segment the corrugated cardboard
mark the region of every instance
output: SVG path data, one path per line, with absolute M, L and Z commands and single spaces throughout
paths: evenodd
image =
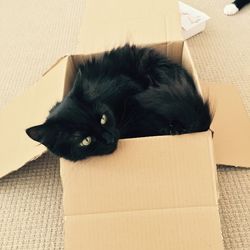
M 195 67 L 192 57 L 190 53 L 190 51 L 186 42 L 184 42 L 184 44 L 182 54 L 182 59 L 181 63 L 184 68 L 191 74 L 196 84 L 197 88 L 202 96 L 203 96 L 203 94 L 201 84 L 199 79 L 198 74 Z
M 64 193 L 65 223 L 65 239 L 66 249 L 110 250 L 114 249 L 139 250 L 188 249 L 192 250 L 209 249 L 214 250 L 223 249 L 220 228 L 216 190 L 216 175 L 215 162 L 239 165 L 250 166 L 247 151 L 228 157 L 236 148 L 225 145 L 225 137 L 227 143 L 235 141 L 237 128 L 241 130 L 239 138 L 248 137 L 249 123 L 239 98 L 231 88 L 227 93 L 237 101 L 230 103 L 230 112 L 238 114 L 225 125 L 231 129 L 222 129 L 225 124 L 222 115 L 227 113 L 228 107 L 224 102 L 217 101 L 221 96 L 228 102 L 226 88 L 211 88 L 208 95 L 213 98 L 216 111 L 213 123 L 215 151 L 216 159 L 214 160 L 211 132 L 207 132 L 178 136 L 167 136 L 120 140 L 117 151 L 110 155 L 101 157 L 95 157 L 75 163 L 61 160 L 61 171 Z M 79 55 L 70 56 L 63 59 L 44 75 L 39 83 L 17 99 L 0 113 L 1 127 L 0 136 L 4 144 L 0 152 L 0 177 L 16 169 L 38 156 L 46 149 L 27 137 L 24 130 L 28 127 L 44 121 L 49 109 L 68 92 L 72 85 L 77 65 L 91 55 L 101 53 L 115 46 L 122 45 L 127 42 L 154 47 L 189 69 L 197 83 L 198 88 L 202 90 L 189 50 L 180 37 L 180 22 L 178 14 L 178 6 L 176 1 L 151 0 L 139 1 L 92 0 L 86 2 L 86 9 L 78 47 Z M 245 139 L 238 146 L 239 150 L 247 150 L 250 146 L 250 140 Z
M 80 250 L 80 249 L 97 250 L 128 250 L 181 250 L 187 249 L 194 250 L 223 250 L 221 238 L 218 233 L 220 228 L 219 221 L 218 212 L 216 208 L 204 208 L 196 208 L 148 210 L 137 212 L 130 212 L 107 214 L 103 214 L 80 216 L 66 217 L 66 228 L 65 249 Z
M 61 160 L 61 174 L 63 178 L 64 192 L 64 199 L 65 203 L 64 210 L 65 215 L 90 214 L 135 210 L 170 208 L 216 206 L 217 202 L 216 190 L 214 185 L 216 165 L 214 161 L 212 144 L 210 132 L 204 132 L 178 136 L 163 136 L 129 139 L 124 139 L 119 141 L 118 149 L 113 154 L 106 156 L 93 157 L 76 163 L 64 160 Z M 175 183 L 178 179 L 178 185 Z
M 168 55 L 175 58 L 181 62 L 181 50 L 183 43 L 181 34 L 181 30 L 177 1 L 152 0 L 138 1 L 129 0 L 125 1 L 110 0 L 106 1 L 98 0 L 94 1 L 86 1 L 85 12 L 83 20 L 83 26 L 80 32 L 78 46 L 77 50 L 78 54 L 92 54 L 107 51 L 115 47 L 125 44 L 126 42 L 143 45 L 154 45 L 168 42 Z
M 35 159 L 45 152 L 46 148 L 36 142 L 29 139 L 25 133 L 25 129 L 36 124 L 44 122 L 48 114 L 48 112 L 56 102 L 62 99 L 63 93 L 63 86 L 67 62 L 67 58 L 63 58 L 56 63 L 42 78 L 37 84 L 32 87 L 22 95 L 18 97 L 4 109 L 0 111 L 0 136 L 1 140 L 0 155 L 0 177 L 1 177 L 21 167 L 30 161 Z
M 213 142 L 215 150 L 215 156 L 217 164 L 221 164 L 228 165 L 244 167 L 250 167 L 250 120 L 244 107 L 239 91 L 237 91 L 236 87 L 230 84 L 204 84 L 203 87 L 210 99 L 211 105 L 214 110 L 214 118 L 210 128 L 214 131 Z
M 111 155 L 100 157 L 95 157 L 76 163 L 61 160 L 61 176 L 63 181 L 64 193 L 65 233 L 65 249 L 111 250 L 124 249 L 138 250 L 153 249 L 157 250 L 174 249 L 223 249 L 218 210 L 216 186 L 216 168 L 214 160 L 211 133 L 206 132 L 189 135 L 154 137 L 120 140 L 117 151 Z

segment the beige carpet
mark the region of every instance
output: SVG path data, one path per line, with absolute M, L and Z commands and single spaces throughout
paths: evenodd
M 84 0 L 45 0 L 41 1 L 35 0 L 18 1 L 10 0 L 8 1 L 0 1 L 0 47 L 1 51 L 0 64 L 1 69 L 0 78 L 0 108 L 17 95 L 40 78 L 41 74 L 60 56 L 74 52 L 77 42 L 77 36 L 84 7 Z M 36 161 L 29 164 L 20 170 L 5 177 L 0 180 L 0 249 L 6 250 L 13 249 L 34 250 L 39 249 L 63 249 L 63 230 L 62 189 L 60 180 L 58 158 L 47 153 Z M 225 17 L 222 11 L 226 1 L 218 0 L 203 1 L 199 0 L 186 0 L 190 3 L 209 14 L 213 18 L 209 21 L 206 31 L 190 40 L 189 43 L 200 77 L 207 81 L 232 82 L 240 88 L 243 99 L 250 114 L 250 31 L 249 27 L 250 19 L 250 5 L 234 17 Z M 228 168 L 219 168 L 218 173 L 220 193 L 220 209 L 222 228 L 225 244 L 225 249 L 236 250 L 250 250 L 250 170 Z
M 1 48 L 0 65 L 1 70 L 0 79 L 0 108 L 4 106 L 13 97 L 20 94 L 28 87 L 35 83 L 48 68 L 60 57 L 74 52 L 76 47 L 81 18 L 83 14 L 84 6 L 84 0 L 46 0 L 42 1 L 36 0 L 0 0 L 0 50 Z
M 224 5 L 231 1 L 217 0 L 204 1 L 200 0 L 186 0 L 185 2 L 207 13 L 211 18 L 208 22 L 206 29 L 202 34 L 192 38 L 188 43 L 200 78 L 207 82 L 222 82 L 235 84 L 239 89 L 248 114 L 250 115 L 250 15 L 250 5 L 247 6 L 234 16 L 224 16 L 223 11 Z M 225 249 L 236 250 L 250 250 L 250 170 L 220 167 L 218 171 L 220 194 L 220 200 L 219 200 L 222 229 L 224 239 Z
M 84 10 L 84 0 L 9 0 L 0 0 L 0 48 L 1 52 L 0 61 L 0 108 L 2 108 L 15 96 L 20 94 L 27 88 L 36 82 L 41 76 L 57 59 L 66 54 L 72 54 L 76 48 L 80 24 Z M 26 166 L 20 170 L 0 180 L 0 250 L 7 250 L 14 249 L 33 250 L 63 249 L 63 224 L 62 191 L 61 182 L 59 174 L 59 165 L 56 157 L 47 154 L 38 160 Z

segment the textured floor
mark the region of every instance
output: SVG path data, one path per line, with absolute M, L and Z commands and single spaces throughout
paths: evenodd
M 60 56 L 74 52 L 77 42 L 77 37 L 84 8 L 84 0 L 46 0 L 40 1 L 36 0 L 16 1 L 12 0 L 4 1 L 0 2 L 0 47 L 1 51 L 0 64 L 1 69 L 0 78 L 0 108 L 30 85 L 34 83 L 49 66 Z M 59 172 L 59 164 L 57 158 L 47 153 L 36 161 L 29 164 L 20 170 L 1 179 L 0 184 L 0 249 L 6 250 L 13 249 L 32 250 L 41 249 L 63 249 L 63 229 L 62 190 Z M 201 79 L 214 82 L 232 82 L 240 88 L 245 105 L 250 115 L 250 30 L 249 26 L 250 16 L 250 5 L 235 16 L 229 17 L 223 15 L 223 6 L 229 1 L 215 0 L 206 1 L 198 0 L 187 0 L 186 2 L 204 11 L 211 16 L 206 31 L 190 40 L 189 45 Z M 220 167 L 218 171 L 220 198 L 220 210 L 225 249 L 236 250 L 250 250 L 250 171 L 245 169 L 225 168 Z
M 215 0 L 206 1 L 196 0 L 186 0 L 185 2 L 207 13 L 211 18 L 208 22 L 206 29 L 202 34 L 192 38 L 188 42 L 200 79 L 209 82 L 217 82 L 232 83 L 239 88 L 242 98 L 249 115 L 250 115 L 250 29 L 249 25 L 250 21 L 250 5 L 247 6 L 234 16 L 225 16 L 223 13 L 223 6 L 231 1 Z M 218 168 L 218 174 L 220 193 L 220 198 L 219 202 L 223 236 L 224 237 L 225 249 L 236 250 L 250 250 L 250 169 Z
M 193 58 L 195 62 L 200 78 L 209 82 L 217 82 L 232 83 L 238 86 L 240 90 L 247 110 L 250 116 L 250 47 L 250 29 L 249 25 L 250 21 L 250 4 L 244 8 L 234 16 L 225 16 L 223 13 L 223 6 L 231 1 L 217 0 L 204 1 L 198 0 L 187 0 L 184 2 L 192 4 L 195 7 L 206 12 L 211 18 L 208 22 L 206 30 L 202 34 L 197 36 L 190 40 L 188 44 L 191 49 Z
M 67 54 L 71 54 L 75 51 L 81 18 L 83 14 L 84 6 L 84 0 L 47 0 L 43 1 L 35 0 L 0 0 L 0 32 L 1 36 L 0 43 L 1 52 L 0 63 L 1 72 L 0 77 L 0 108 L 4 106 L 10 99 L 21 93 L 28 87 L 35 83 L 48 68 L 59 58 Z
M 36 82 L 41 76 L 57 59 L 66 54 L 72 54 L 76 49 L 79 30 L 84 10 L 84 0 L 24 0 L 17 1 L 15 0 L 0 0 L 0 35 L 1 33 L 0 46 L 1 53 L 0 60 L 0 108 L 2 108 L 15 96 L 20 94 L 27 88 Z M 63 249 L 63 222 L 62 191 L 61 182 L 59 174 L 59 163 L 56 157 L 47 154 L 38 160 L 26 166 L 20 170 L 0 180 L 0 250 L 18 249 L 27 250 L 40 250 Z
M 57 158 L 47 153 L 34 162 L 27 165 L 18 171 L 5 177 L 0 180 L 0 250 L 16 249 L 29 250 L 36 250 L 63 249 L 63 218 L 62 195 L 62 189 L 59 170 L 59 162 Z

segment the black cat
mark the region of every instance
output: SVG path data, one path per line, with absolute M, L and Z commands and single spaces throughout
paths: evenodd
M 172 62 L 167 58 L 152 49 L 127 45 L 105 53 L 100 59 L 92 58 L 80 66 L 72 89 L 62 102 L 56 104 L 51 110 L 45 123 L 26 130 L 27 134 L 33 139 L 43 144 L 56 155 L 74 161 L 80 160 L 90 156 L 108 154 L 116 150 L 118 138 L 125 138 L 161 135 L 171 135 L 204 131 L 208 129 L 212 119 L 208 102 L 203 100 L 199 94 L 191 77 L 181 66 Z
M 233 15 L 235 14 L 242 9 L 242 8 L 248 4 L 250 4 L 250 0 L 236 0 L 230 4 L 226 5 L 224 8 L 224 14 L 229 15 Z

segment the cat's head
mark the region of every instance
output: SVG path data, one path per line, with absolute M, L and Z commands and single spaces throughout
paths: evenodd
M 71 96 L 67 96 L 62 102 L 57 104 L 50 112 L 50 114 L 45 123 L 37 126 L 32 127 L 27 129 L 26 132 L 32 139 L 45 145 L 52 153 L 69 160 L 75 161 L 83 159 L 90 156 L 107 154 L 111 153 L 116 149 L 119 136 L 118 130 L 116 128 L 116 122 L 113 113 L 106 104 L 96 102 L 94 103 L 89 102 L 83 103 Z

